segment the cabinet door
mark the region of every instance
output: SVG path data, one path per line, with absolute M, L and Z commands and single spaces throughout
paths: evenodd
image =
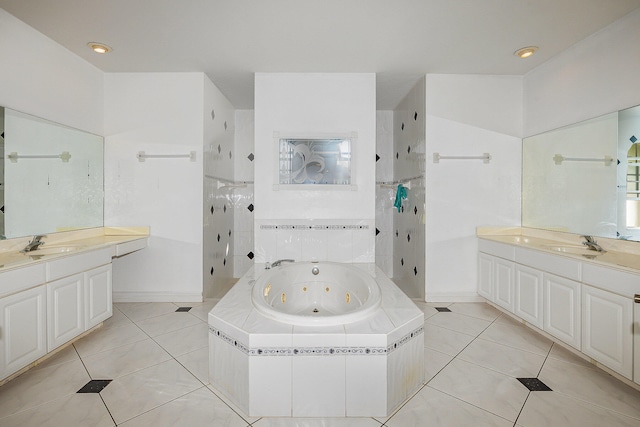
M 589 286 L 582 285 L 582 314 L 583 318 L 582 329 L 582 352 L 629 379 L 632 379 L 633 361 L 633 304 L 632 300 L 613 293 Z
M 510 261 L 499 258 L 494 258 L 494 266 L 493 273 L 495 285 L 495 303 L 513 313 L 515 306 L 515 302 L 514 263 Z
M 46 318 L 46 287 L 43 285 L 0 299 L 0 379 L 4 378 L 17 371 L 45 355 L 47 351 Z
M 48 351 L 52 351 L 56 348 L 74 338 L 85 331 L 85 323 L 83 294 L 84 287 L 82 274 L 77 274 L 72 276 L 52 282 L 47 284 L 47 323 Z
M 514 314 L 518 316 L 532 325 L 542 329 L 543 327 L 543 272 L 523 265 L 516 264 L 515 271 L 515 307 Z
M 85 290 L 84 288 L 85 308 L 85 329 L 89 329 L 112 316 L 112 265 L 109 264 L 86 272 L 84 274 Z
M 492 274 L 493 266 L 493 257 L 483 253 L 478 253 L 478 294 L 483 297 L 493 302 L 494 300 L 493 273 Z
M 634 381 L 640 385 L 640 294 L 635 294 L 634 297 L 634 345 Z
M 576 349 L 581 350 L 580 341 L 580 325 L 581 321 L 580 308 L 581 304 L 580 295 L 580 283 L 564 278 L 550 274 L 544 273 L 543 278 L 544 283 L 543 330 Z

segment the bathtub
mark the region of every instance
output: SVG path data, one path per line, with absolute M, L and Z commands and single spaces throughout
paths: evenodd
M 391 414 L 424 384 L 424 314 L 374 263 L 346 264 L 327 262 L 297 262 L 268 269 L 257 263 L 237 282 L 209 313 L 209 376 L 211 387 L 227 397 L 245 414 L 252 417 L 383 417 Z
M 381 301 L 380 289 L 375 279 L 364 271 L 348 264 L 325 262 L 319 263 L 292 263 L 273 268 L 262 274 L 252 287 L 251 301 L 258 312 L 271 319 L 282 322 L 299 325 L 338 325 L 354 322 L 368 317 L 380 307 Z

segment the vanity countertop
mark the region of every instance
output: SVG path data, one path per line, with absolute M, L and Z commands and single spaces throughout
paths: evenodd
M 47 234 L 43 239 L 44 245 L 33 251 L 25 253 L 21 251 L 33 237 L 18 238 L 0 241 L 0 274 L 4 271 L 49 261 L 57 258 L 76 255 L 85 252 L 110 247 L 112 251 L 112 257 L 118 257 L 146 247 L 149 234 L 149 227 L 100 227 L 88 229 Z
M 604 238 L 597 238 L 598 243 L 607 252 L 601 253 L 588 249 L 581 243 L 585 240 L 579 235 L 568 233 L 532 229 L 521 227 L 480 227 L 476 230 L 478 238 L 541 251 L 551 254 L 578 259 L 582 261 L 625 270 L 636 274 L 640 274 L 640 242 L 626 241 Z

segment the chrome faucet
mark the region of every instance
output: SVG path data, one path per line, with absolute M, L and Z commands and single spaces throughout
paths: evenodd
M 590 250 L 596 251 L 601 253 L 605 253 L 606 252 L 597 242 L 592 236 L 584 235 L 580 237 L 585 238 L 585 242 L 583 242 L 583 245 L 587 246 Z
M 21 252 L 25 253 L 37 250 L 40 246 L 45 244 L 46 243 L 40 240 L 45 237 L 47 236 L 45 235 L 34 235 L 32 239 L 21 251 Z
M 271 263 L 266 262 L 265 269 L 270 269 L 270 268 L 279 266 L 284 262 L 290 262 L 292 263 L 296 261 L 292 259 L 283 259 L 275 261 Z

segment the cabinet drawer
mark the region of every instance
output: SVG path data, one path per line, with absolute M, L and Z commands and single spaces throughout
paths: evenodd
M 501 243 L 483 239 L 479 239 L 478 243 L 479 251 L 502 258 L 507 259 L 513 261 L 515 258 L 515 247 L 511 245 Z
M 588 263 L 583 263 L 583 282 L 614 293 L 624 296 L 631 299 L 635 293 L 640 293 L 640 275 Z
M 47 263 L 47 281 L 52 281 L 100 266 L 111 263 L 112 249 L 111 247 L 101 249 L 77 254 L 66 257 L 53 260 Z
M 43 284 L 46 280 L 45 264 L 43 263 L 33 265 L 5 271 L 0 274 L 0 297 L 6 296 L 19 291 Z
M 516 248 L 515 257 L 516 262 L 547 272 L 574 280 L 581 281 L 581 262 L 579 261 L 556 255 L 547 254 L 540 251 L 522 248 Z

